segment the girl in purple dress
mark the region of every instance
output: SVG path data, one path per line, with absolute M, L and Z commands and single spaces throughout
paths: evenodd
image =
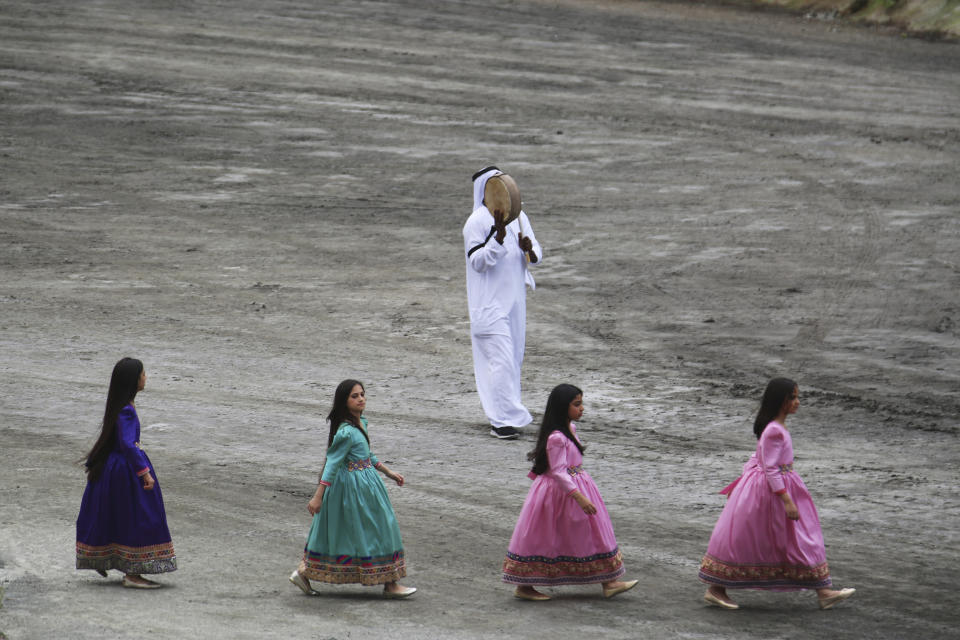
M 852 588 L 833 590 L 825 555 L 825 549 L 819 518 L 811 497 L 801 478 L 793 469 L 793 452 L 790 434 L 785 425 L 787 417 L 799 408 L 798 387 L 794 381 L 778 377 L 768 383 L 754 425 L 754 432 L 758 439 L 756 450 L 744 467 L 742 475 L 720 493 L 728 495 L 728 499 L 715 527 L 699 571 L 700 580 L 710 585 L 703 598 L 709 603 L 727 609 L 740 608 L 727 594 L 726 589 L 761 589 L 782 591 L 816 589 L 821 609 L 828 609 L 856 592 Z
M 592 478 L 582 467 L 583 446 L 577 436 L 574 421 L 580 419 L 584 410 L 581 390 L 570 384 L 560 384 L 550 394 L 535 448 L 527 456 L 534 464 L 529 476 L 534 480 L 523 506 L 503 563 L 503 581 L 516 586 L 514 597 L 536 601 L 549 600 L 550 596 L 536 590 L 535 586 L 575 585 L 601 583 L 604 597 L 612 597 L 635 586 L 638 580 L 618 581 L 625 571 L 610 519 L 601 496 Z
M 125 573 L 122 583 L 124 587 L 150 589 L 162 586 L 141 576 L 176 570 L 176 560 L 167 524 L 161 491 L 150 460 L 140 446 L 140 423 L 133 403 L 137 392 L 145 388 L 146 376 L 142 362 L 131 358 L 123 358 L 115 366 L 112 374 L 100 436 L 86 457 L 87 483 L 76 524 L 77 569 L 93 569 L 105 577 L 111 568 Z

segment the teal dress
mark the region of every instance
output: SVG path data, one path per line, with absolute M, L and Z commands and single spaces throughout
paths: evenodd
M 329 448 L 320 482 L 326 486 L 320 511 L 314 515 L 305 546 L 304 555 L 299 571 L 306 578 L 328 583 L 376 585 L 396 581 L 406 575 L 403 547 L 397 521 L 385 487 L 376 469 L 380 463 L 371 452 L 364 433 L 345 421 L 339 427 Z M 360 418 L 366 431 L 367 418 Z

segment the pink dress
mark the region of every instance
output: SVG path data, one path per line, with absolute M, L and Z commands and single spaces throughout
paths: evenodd
M 755 452 L 745 465 L 741 476 L 720 493 L 728 494 L 728 500 L 715 526 L 699 572 L 700 581 L 729 588 L 784 590 L 817 589 L 831 585 L 820 522 L 812 499 L 800 476 L 793 469 L 793 450 L 790 434 L 783 425 L 773 420 L 763 431 Z M 799 510 L 799 520 L 788 520 L 780 495 L 787 491 Z
M 541 475 L 529 474 L 534 480 L 524 503 L 503 564 L 503 581 L 517 585 L 568 585 L 601 583 L 614 580 L 625 573 L 621 555 L 615 538 L 611 521 L 601 496 L 592 478 L 582 467 L 582 455 L 573 442 L 559 431 L 553 431 L 547 441 L 548 470 Z M 571 496 L 577 489 L 596 506 L 597 514 L 587 515 Z M 576 438 L 576 426 L 571 422 L 570 429 Z

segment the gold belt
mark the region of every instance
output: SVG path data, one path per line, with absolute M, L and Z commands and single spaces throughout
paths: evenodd
M 367 459 L 356 461 L 347 461 L 346 465 L 347 471 L 357 471 L 369 468 L 373 466 L 371 461 L 368 457 Z

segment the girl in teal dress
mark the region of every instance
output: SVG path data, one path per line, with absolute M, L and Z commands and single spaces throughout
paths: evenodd
M 358 583 L 365 585 L 384 585 L 384 596 L 392 598 L 403 598 L 412 595 L 417 589 L 400 585 L 397 581 L 406 575 L 403 547 L 396 518 L 384 485 L 376 472 L 378 470 L 401 486 L 405 483 L 403 476 L 392 471 L 371 453 L 367 431 L 367 420 L 362 414 L 365 407 L 365 389 L 358 380 L 345 380 L 339 384 L 335 394 L 333 407 L 327 418 L 330 423 L 327 456 L 318 487 L 307 507 L 313 518 L 300 565 L 290 576 L 290 581 L 308 595 L 319 595 L 311 587 L 310 580 L 339 584 Z

